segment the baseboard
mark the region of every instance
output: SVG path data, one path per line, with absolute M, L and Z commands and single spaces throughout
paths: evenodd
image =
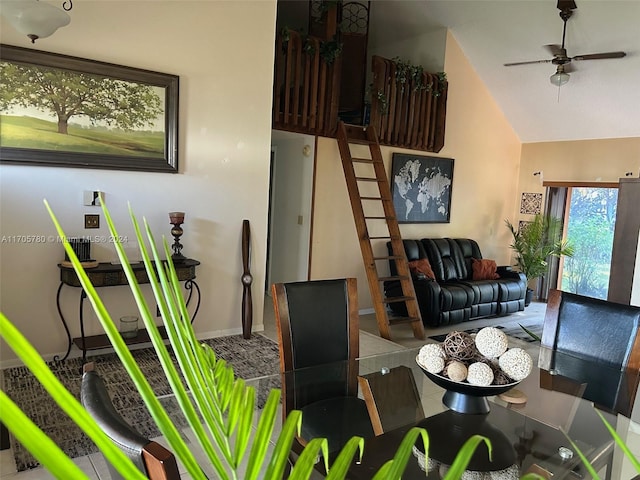
M 237 328 L 204 332 L 200 332 L 196 334 L 196 338 L 200 340 L 204 339 L 221 337 L 226 336 L 242 334 L 242 327 Z M 0 361 L 0 370 L 24 366 L 24 364 L 19 358 Z M 43 359 L 47 362 L 53 361 L 54 357 L 63 358 L 66 351 L 59 352 L 43 355 Z M 104 348 L 106 349 L 93 350 L 87 354 L 89 356 L 107 353 L 113 353 L 113 348 Z M 151 347 L 150 343 L 130 345 L 130 350 L 133 350 Z M 68 358 L 77 358 L 82 356 L 82 351 L 73 348 Z M 252 332 L 258 333 L 264 331 L 264 325 L 256 325 L 252 327 Z

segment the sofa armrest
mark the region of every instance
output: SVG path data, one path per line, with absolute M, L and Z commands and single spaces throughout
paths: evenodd
M 497 272 L 501 279 L 511 279 L 523 282 L 526 286 L 527 280 L 526 282 L 526 277 L 523 273 L 514 271 L 510 266 L 498 266 Z

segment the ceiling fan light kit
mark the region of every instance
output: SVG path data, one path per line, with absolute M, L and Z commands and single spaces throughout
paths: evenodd
M 7 20 L 17 31 L 26 35 L 30 38 L 33 44 L 37 39 L 49 37 L 59 28 L 66 26 L 70 23 L 70 17 L 66 12 L 72 9 L 72 4 L 71 0 L 63 2 L 63 10 L 62 10 L 43 1 L 37 0 L 2 0 L 2 14 Z
M 560 11 L 559 15 L 563 22 L 562 45 L 552 44 L 545 46 L 554 57 L 551 59 L 506 63 L 503 66 L 514 66 L 541 63 L 551 63 L 557 66 L 556 73 L 550 76 L 550 82 L 555 86 L 560 87 L 568 83 L 570 76 L 568 72 L 573 70 L 571 63 L 573 61 L 596 60 L 622 58 L 626 56 L 626 52 L 620 51 L 599 53 L 593 54 L 579 55 L 572 57 L 568 57 L 565 42 L 567 22 L 573 14 L 573 10 L 577 8 L 574 0 L 558 0 L 557 7 Z

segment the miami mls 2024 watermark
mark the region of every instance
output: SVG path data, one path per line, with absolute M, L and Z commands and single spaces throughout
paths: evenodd
M 0 238 L 0 244 L 33 244 L 56 243 L 63 243 L 62 237 L 54 235 L 2 235 Z M 116 237 L 109 235 L 94 235 L 81 237 L 82 238 L 96 244 L 105 243 L 128 243 L 128 236 L 120 236 Z

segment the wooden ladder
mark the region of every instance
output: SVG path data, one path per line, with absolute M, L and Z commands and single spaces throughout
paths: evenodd
M 424 339 L 424 329 L 394 208 L 389 185 L 375 129 L 371 126 L 366 127 L 346 124 L 340 121 L 337 131 L 337 140 L 354 218 L 380 335 L 384 338 L 391 339 L 390 326 L 402 323 L 410 323 L 415 338 Z M 393 255 L 375 257 L 370 240 L 386 240 L 391 242 Z M 402 288 L 402 296 L 385 298 L 383 294 L 383 281 L 399 280 Z M 397 275 L 382 277 L 378 274 L 377 262 L 388 262 L 395 261 Z M 386 304 L 405 302 L 408 317 L 389 316 Z M 352 157 L 350 144 L 361 144 L 369 146 L 370 158 L 362 158 Z M 367 193 L 361 197 L 361 188 L 372 190 L 373 187 L 364 187 L 373 183 L 377 185 L 377 192 L 371 195 Z M 382 235 L 369 236 L 369 227 L 376 232 L 382 231 L 384 223 L 384 231 Z M 359 167 L 356 175 L 356 164 L 366 164 L 368 167 Z M 364 176 L 365 172 L 370 172 L 373 168 L 373 175 Z

